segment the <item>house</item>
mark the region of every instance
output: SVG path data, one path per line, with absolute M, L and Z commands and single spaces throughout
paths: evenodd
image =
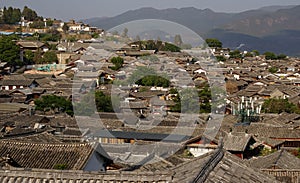
M 142 100 L 138 100 L 134 101 L 124 101 L 120 103 L 120 107 L 121 111 L 125 114 L 131 113 L 138 117 L 139 118 L 144 118 L 145 116 L 145 115 L 149 114 L 148 103 L 146 101 Z M 131 123 L 135 121 L 135 120 L 131 119 L 133 118 L 125 115 L 124 118 L 125 122 L 129 122 Z
M 62 42 L 64 43 L 59 43 L 57 46 L 58 51 L 63 52 L 70 52 L 78 54 L 83 54 L 86 50 L 88 48 L 89 44 L 85 43 L 73 42 Z
M 26 78 L 22 75 L 8 75 L 10 76 L 5 76 L 1 82 L 0 83 L 1 89 L 4 90 L 24 89 L 29 88 L 34 88 L 38 86 L 37 82 L 33 79 L 28 79 Z
M 102 130 L 98 130 L 92 134 L 93 139 L 97 139 L 100 143 L 111 144 L 122 144 L 127 143 L 134 144 L 135 142 L 142 141 L 155 142 L 174 143 L 183 142 L 189 139 L 191 137 L 189 136 L 176 134 L 172 134 L 152 133 L 137 132 L 131 131 L 120 131 Z
M 0 157 L 8 157 L 12 160 L 17 163 L 18 167 L 26 168 L 47 169 L 55 169 L 58 165 L 62 165 L 68 170 L 100 171 L 106 171 L 107 164 L 111 161 L 108 157 L 109 157 L 103 150 L 102 152 L 99 144 L 79 143 L 50 144 L 44 143 L 32 143 L 20 142 L 6 141 L 2 140 L 0 143 L 0 149 L 3 149 L 0 153 Z
M 272 175 L 279 181 L 282 182 L 289 182 L 294 183 L 299 182 L 300 178 L 300 159 L 296 157 L 288 152 L 284 150 L 280 150 L 278 151 L 273 153 L 269 155 L 256 158 L 249 160 L 249 166 L 256 169 L 261 170 L 265 173 Z
M 224 149 L 237 156 L 241 158 L 242 159 L 246 159 L 250 158 L 255 155 L 258 154 L 259 150 L 260 143 L 256 143 L 255 139 L 252 136 L 252 135 L 245 133 L 230 133 L 232 132 L 228 133 L 224 140 Z
M 29 106 L 24 104 L 14 103 L 0 103 L 0 113 L 20 113 L 25 111 L 28 110 Z
M 10 96 L 10 91 L 6 90 L 0 90 L 0 103 L 10 103 L 12 100 L 12 96 Z
M 152 113 L 155 114 L 155 113 L 159 113 L 166 114 L 166 112 L 171 111 L 171 108 L 177 104 L 175 102 L 171 100 L 167 100 L 161 99 L 157 97 L 153 97 L 150 101 L 149 105 Z
M 15 103 L 23 103 L 27 102 L 32 99 L 33 99 L 33 94 L 31 90 L 29 89 L 19 89 L 12 91 L 10 94 L 11 97 L 12 95 L 12 102 Z
M 10 68 L 8 63 L 6 62 L 1 62 L 0 60 L 0 73 L 6 73 L 9 71 L 9 67 Z
M 261 142 L 264 147 L 265 148 L 271 150 L 280 150 L 283 146 L 285 141 L 284 140 L 280 140 L 274 139 L 267 137 L 258 137 L 257 140 L 259 142 Z
M 17 42 L 17 45 L 19 45 L 22 51 L 26 51 L 27 50 L 35 52 L 39 50 L 45 52 L 46 52 L 50 49 L 43 43 L 38 41 L 21 41 Z
M 202 135 L 201 135 L 194 137 L 190 139 L 185 142 L 184 143 L 186 147 L 186 149 L 190 152 L 191 152 L 194 157 L 198 157 L 210 152 L 214 151 L 218 146 L 218 142 L 214 139 L 215 140 L 210 140 L 210 139 Z
M 285 94 L 278 89 L 277 88 L 270 90 L 272 89 L 265 88 L 267 89 L 263 89 L 257 93 L 261 96 L 259 97 L 261 97 L 265 99 L 275 98 L 278 99 L 285 99 Z

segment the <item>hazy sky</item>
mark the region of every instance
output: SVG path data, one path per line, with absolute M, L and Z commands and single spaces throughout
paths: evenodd
M 93 17 L 114 16 L 122 13 L 126 11 L 131 10 L 137 9 L 143 7 L 153 7 L 159 9 L 171 8 L 194 7 L 201 9 L 209 8 L 215 11 L 222 12 L 240 12 L 246 10 L 259 8 L 264 6 L 277 5 L 300 5 L 299 0 L 227 0 L 0 0 L 0 7 L 6 6 L 10 6 L 22 8 L 26 5 L 31 8 L 37 11 L 41 15 L 45 17 L 51 17 L 64 20 L 68 20 L 73 18 L 77 20 L 80 19 L 84 19 Z

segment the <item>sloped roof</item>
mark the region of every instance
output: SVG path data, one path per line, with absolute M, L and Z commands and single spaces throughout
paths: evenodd
M 51 134 L 47 132 L 43 132 L 41 133 L 37 133 L 29 135 L 17 137 L 15 137 L 7 139 L 3 139 L 3 141 L 17 142 L 32 143 L 58 143 L 58 144 L 62 143 L 62 141 L 58 139 L 58 138 Z
M 14 142 L 0 141 L 0 158 L 8 155 L 22 167 L 27 168 L 52 169 L 53 169 L 55 165 L 59 164 L 63 164 L 67 165 L 67 169 L 77 170 L 82 169 L 88 159 L 93 151 L 92 145 L 86 143 L 74 144 L 40 144 L 30 143 Z
M 250 126 L 243 127 L 241 126 L 236 126 L 233 130 L 236 132 L 243 132 L 247 129 L 248 133 L 258 137 L 267 137 L 276 139 L 283 139 L 296 138 L 300 138 L 300 129 L 292 129 L 284 127 L 278 127 L 268 126 L 266 127 L 265 125 L 252 123 Z
M 244 151 L 246 148 L 252 137 L 251 135 L 244 133 L 237 133 L 233 134 L 229 133 L 225 138 L 224 143 L 224 149 L 231 151 Z
M 249 163 L 251 167 L 261 169 L 273 169 L 273 167 L 276 167 L 278 169 L 300 169 L 300 159 L 291 154 L 284 150 L 281 150 L 266 156 L 259 157 L 255 159 L 250 160 Z
M 44 43 L 37 41 L 21 41 L 17 43 L 19 45 L 24 48 L 39 48 L 45 45 Z
M 15 103 L 0 103 L 0 111 L 3 112 L 20 112 L 18 111 L 23 110 L 28 109 L 28 105 Z
M 144 109 L 148 107 L 146 106 L 148 106 L 146 101 L 135 101 L 133 102 L 121 102 L 120 107 L 120 108 L 125 109 L 130 109 L 128 108 L 135 109 Z
M 256 169 L 251 168 L 237 157 L 227 152 L 225 152 L 225 154 L 223 158 L 209 175 L 206 180 L 205 182 L 208 183 L 214 183 L 218 182 L 229 183 L 239 183 L 243 182 L 262 183 L 273 183 L 277 182 L 274 178 L 267 175 Z

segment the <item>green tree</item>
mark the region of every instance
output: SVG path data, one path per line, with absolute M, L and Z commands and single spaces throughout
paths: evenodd
M 58 62 L 58 58 L 56 52 L 54 51 L 47 51 L 49 52 L 45 52 L 43 55 L 43 62 L 46 63 L 56 63 Z
M 15 9 L 12 10 L 10 22 L 11 24 L 15 24 L 19 22 L 20 22 L 21 18 L 21 13 L 20 9 L 13 8 Z
M 287 58 L 287 55 L 283 54 L 279 54 L 278 56 L 277 54 L 277 59 L 279 60 L 283 60 Z
M 230 58 L 233 58 L 238 59 L 242 58 L 241 52 L 239 50 L 236 50 L 232 51 L 228 54 L 230 54 Z
M 56 42 L 60 40 L 62 36 L 60 32 L 56 30 L 50 30 L 46 33 L 42 34 L 40 34 L 39 39 L 44 42 L 46 42 L 51 41 Z
M 26 19 L 25 20 L 31 21 L 35 21 L 40 19 L 35 11 L 31 9 L 26 6 L 25 6 L 22 12 L 22 16 Z
M 265 52 L 264 54 L 266 59 L 269 60 L 276 60 L 277 58 L 276 54 L 272 52 Z
M 65 34 L 68 30 L 69 32 L 69 27 L 65 22 L 62 28 L 62 29 Z
M 278 70 L 278 68 L 276 67 L 271 67 L 267 70 L 271 73 L 276 73 Z
M 205 40 L 208 46 L 212 48 L 222 48 L 223 45 L 222 42 L 217 39 L 213 38 L 209 38 Z
M 211 111 L 211 96 L 212 98 L 211 93 L 211 91 L 209 85 L 205 85 L 203 89 L 199 91 L 198 96 L 199 96 L 200 108 L 200 113 L 210 113 Z
M 266 148 L 262 148 L 259 153 L 259 156 L 266 156 L 271 154 L 277 151 L 275 150 L 271 150 Z
M 54 165 L 53 169 L 60 170 L 66 170 L 67 169 L 67 165 L 65 164 L 58 164 Z
M 150 86 L 165 87 L 169 87 L 170 85 L 170 81 L 167 79 L 160 76 L 153 75 L 150 75 L 146 76 L 137 81 L 136 80 L 136 84 L 144 86 Z
M 52 109 L 54 111 L 60 112 L 64 112 L 71 116 L 73 115 L 73 111 L 72 102 L 64 98 L 64 97 L 52 95 L 47 95 L 43 96 L 39 99 L 35 100 L 36 110 L 45 111 L 48 109 Z
M 176 97 L 172 100 L 175 102 L 175 107 L 174 105 L 171 109 L 171 111 L 175 112 L 188 113 L 190 113 L 195 114 L 201 112 L 196 110 L 200 109 L 199 108 L 199 101 L 197 100 L 198 96 L 197 92 L 198 93 L 195 89 L 184 89 L 179 91 Z
M 40 49 L 38 49 L 35 53 L 34 51 L 34 55 L 33 60 L 35 64 L 42 64 L 43 62 L 42 53 Z
M 28 50 L 26 50 L 26 52 L 25 50 L 23 54 L 24 62 L 26 65 L 30 65 L 30 64 L 34 63 L 34 53 L 32 51 Z
M 158 75 L 154 69 L 152 68 L 147 67 L 143 66 L 139 66 L 130 76 L 128 79 L 128 81 L 130 84 L 134 84 L 135 83 L 141 79 L 146 76 L 154 75 Z
M 0 60 L 4 62 L 9 62 L 7 63 L 11 66 L 20 65 L 20 49 L 16 42 L 18 39 L 19 38 L 15 35 L 11 35 L 13 36 L 2 36 L 0 39 Z
M 111 61 L 114 65 L 115 66 L 111 68 L 114 70 L 118 70 L 122 67 L 124 63 L 124 59 L 121 57 L 113 57 L 111 60 Z
M 104 93 L 100 91 L 96 91 L 95 94 L 95 100 L 98 113 L 99 112 L 114 112 L 113 104 L 110 96 L 105 95 Z
M 259 56 L 260 54 L 258 50 L 253 50 L 252 52 L 254 56 Z
M 160 50 L 164 51 L 179 52 L 180 52 L 181 48 L 175 45 L 169 43 L 165 43 L 165 46 Z
M 47 20 L 46 22 L 46 26 L 49 27 L 53 26 L 53 20 Z
M 223 56 L 216 56 L 217 61 L 222 61 L 222 62 L 226 61 L 226 58 Z
M 84 94 L 80 101 L 75 103 L 73 103 L 73 106 L 75 113 L 76 111 L 75 115 L 86 116 L 90 116 L 96 112 L 94 108 L 92 107 L 96 104 L 94 104 L 95 101 L 94 94 L 93 92 L 89 92 L 91 93 Z
M 14 24 L 18 23 L 21 19 L 21 13 L 20 9 L 16 8 L 9 7 L 8 10 L 5 6 L 3 9 L 3 14 L 1 18 L 0 19 L 0 23 L 7 24 Z
M 292 103 L 291 103 L 286 99 L 277 99 L 273 98 L 271 99 L 265 100 L 262 107 L 262 111 L 266 113 L 274 113 L 279 114 L 283 112 L 292 113 L 300 113 L 299 108 L 295 105 Z
M 66 39 L 70 42 L 75 42 L 77 40 L 75 36 L 71 36 Z
M 92 38 L 96 38 L 95 39 L 100 37 L 101 36 L 97 33 L 93 33 L 92 36 Z
M 32 21 L 34 22 L 30 24 L 29 27 L 32 28 L 40 29 L 45 28 L 45 23 L 43 21 L 39 20 L 37 21 Z
M 249 52 L 248 52 L 243 56 L 248 57 L 253 57 L 253 53 Z

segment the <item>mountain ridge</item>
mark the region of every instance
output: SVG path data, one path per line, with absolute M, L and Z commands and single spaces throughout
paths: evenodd
M 90 25 L 99 27 L 108 30 L 111 28 L 124 23 L 135 20 L 148 19 L 162 19 L 178 23 L 189 28 L 204 38 L 208 38 L 212 37 L 220 39 L 226 47 L 234 47 L 234 44 L 243 44 L 248 45 L 249 49 L 257 48 L 261 51 L 273 51 L 278 53 L 282 53 L 294 55 L 299 55 L 300 46 L 295 44 L 295 40 L 300 40 L 300 34 L 296 35 L 291 31 L 300 31 L 300 5 L 296 6 L 273 6 L 236 13 L 230 13 L 216 12 L 210 9 L 199 9 L 192 7 L 163 9 L 161 10 L 149 7 L 146 7 L 135 10 L 128 11 L 114 17 L 110 17 L 98 19 L 93 19 L 93 21 L 87 21 Z

